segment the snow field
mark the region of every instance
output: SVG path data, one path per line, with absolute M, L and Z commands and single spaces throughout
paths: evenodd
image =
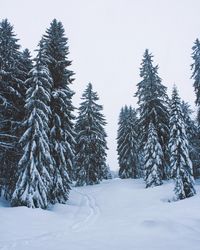
M 200 211 L 199 213 L 200 197 L 198 193 L 195 197 L 176 202 L 168 202 L 173 196 L 173 182 L 165 182 L 162 186 L 145 189 L 145 183 L 141 180 L 129 180 L 113 179 L 97 185 L 75 188 L 71 191 L 69 200 L 67 205 L 60 204 L 53 206 L 48 210 L 36 209 L 29 209 L 25 207 L 9 208 L 3 200 L 0 204 L 0 250 L 64 250 L 68 249 L 75 250 L 165 250 L 200 250 Z M 196 185 L 197 191 L 200 194 L 200 186 Z

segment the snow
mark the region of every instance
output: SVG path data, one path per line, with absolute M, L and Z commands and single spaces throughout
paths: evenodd
M 60 204 L 53 206 L 47 210 L 37 209 L 31 209 L 24 207 L 10 208 L 2 199 L 0 203 L 0 250 L 34 250 L 38 249 L 49 250 L 64 250 L 68 249 L 77 250 L 167 250 L 195 250 L 200 249 L 200 214 L 199 210 L 200 200 L 199 194 L 191 198 L 175 202 L 168 202 L 173 196 L 173 182 L 166 182 L 161 186 L 145 189 L 145 183 L 141 180 L 123 180 L 116 178 L 116 179 L 105 181 L 98 185 L 73 188 L 70 194 L 69 200 L 67 205 Z M 200 185 L 197 185 L 197 192 L 200 193 Z

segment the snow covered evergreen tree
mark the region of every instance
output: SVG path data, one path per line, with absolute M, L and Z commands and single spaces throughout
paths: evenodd
M 18 140 L 22 133 L 21 124 L 24 117 L 24 112 L 25 94 L 26 90 L 25 83 L 24 70 L 22 66 L 22 59 L 23 55 L 20 51 L 20 46 L 16 37 L 14 33 L 12 25 L 5 19 L 0 22 L 0 121 L 0 157 L 1 161 L 0 174 L 0 186 L 4 189 L 4 193 L 5 197 L 9 199 L 15 185 L 15 174 L 17 163 L 19 159 L 20 153 L 18 146 Z
M 189 148 L 187 134 L 186 136 L 185 124 L 183 116 L 183 112 L 182 112 L 180 99 L 178 95 L 177 89 L 174 87 L 172 95 L 171 103 L 170 126 L 170 138 L 169 142 L 170 164 L 171 174 L 175 181 L 175 186 L 174 190 L 177 199 L 182 199 L 193 196 L 196 192 L 194 186 L 194 180 L 193 176 L 192 163 L 189 156 Z
M 73 81 L 72 77 L 74 73 L 67 68 L 71 65 L 71 61 L 68 60 L 68 46 L 67 44 L 68 40 L 65 36 L 64 29 L 62 23 L 54 19 L 47 30 L 44 36 L 44 44 L 46 51 L 46 56 L 49 58 L 47 63 L 53 82 L 53 86 L 51 94 L 51 113 L 52 111 L 50 126 L 51 153 L 54 160 L 54 185 L 52 191 L 52 202 L 64 203 L 67 201 L 70 188 L 70 183 L 73 175 L 74 167 L 73 163 L 74 159 L 75 135 L 73 121 L 74 117 L 72 113 L 74 110 L 72 103 L 72 97 L 74 93 L 69 86 Z
M 109 166 L 110 165 L 105 164 L 103 167 L 102 172 L 102 179 L 106 180 L 111 179 L 112 179 L 112 175 L 111 170 Z
M 197 178 L 200 176 L 200 165 L 199 167 L 200 159 L 200 133 L 198 124 L 196 120 L 192 119 L 191 115 L 192 115 L 193 112 L 190 106 L 187 102 L 182 101 L 181 105 L 183 117 L 184 120 L 186 133 L 188 138 L 189 146 L 189 150 L 190 158 L 192 162 L 194 177 Z
M 26 103 L 25 107 L 27 112 L 27 116 L 25 122 L 26 130 L 19 142 L 23 145 L 23 154 L 18 165 L 18 178 L 11 202 L 12 206 L 25 206 L 33 208 L 46 208 L 50 202 L 50 194 L 53 184 L 53 161 L 50 152 L 49 141 L 48 137 L 49 131 L 49 117 L 51 113 L 50 105 L 52 82 L 48 69 L 45 64 L 45 60 L 43 52 L 42 42 L 34 68 L 30 71 L 29 78 L 26 83 L 31 87 L 27 90 L 26 97 Z
M 122 178 L 136 178 L 138 177 L 139 165 L 138 152 L 139 154 L 138 147 L 138 130 L 137 123 L 138 121 L 136 111 L 131 107 L 129 107 L 129 109 L 126 105 L 125 107 L 121 109 L 119 120 L 119 125 L 117 141 L 118 145 L 117 148 L 118 154 L 119 168 L 120 166 L 119 173 L 119 177 Z
M 20 65 L 21 75 L 21 79 L 24 83 L 28 79 L 30 70 L 33 68 L 33 63 L 31 57 L 30 51 L 27 49 L 26 49 L 21 52 L 20 61 L 20 63 L 19 67 Z M 28 85 L 27 87 L 25 83 L 24 85 L 25 91 L 24 95 L 26 95 L 26 91 L 29 87 Z
M 192 77 L 194 80 L 194 84 L 193 84 L 196 96 L 196 100 L 195 102 L 198 108 L 198 113 L 197 117 L 199 126 L 200 124 L 200 43 L 199 39 L 196 39 L 196 40 L 193 47 L 192 48 L 193 52 L 192 55 L 193 62 L 194 61 L 192 65 L 192 71 L 193 69 Z
M 161 79 L 158 75 L 158 66 L 153 66 L 153 59 L 152 61 L 153 56 L 146 49 L 142 62 L 140 72 L 140 76 L 143 80 L 137 84 L 138 89 L 135 95 L 138 97 L 139 111 L 140 115 L 139 122 L 141 142 L 141 151 L 142 151 L 147 141 L 150 123 L 152 123 L 157 131 L 158 139 L 163 151 L 164 155 L 162 163 L 160 166 L 161 168 L 162 178 L 167 178 L 168 152 L 167 147 L 169 135 L 169 122 L 168 101 L 168 97 L 166 91 L 166 87 L 161 83 Z
M 83 102 L 81 103 L 79 109 L 79 113 L 76 124 L 76 134 L 77 132 L 76 141 L 77 142 L 76 147 L 76 184 L 77 186 L 90 185 L 99 183 L 104 177 L 104 172 L 106 165 L 106 152 L 107 146 L 106 139 L 106 135 L 104 127 L 106 124 L 105 119 L 102 113 L 101 114 L 103 107 L 96 103 L 99 99 L 97 93 L 93 91 L 92 85 L 90 82 L 83 94 L 82 98 Z
M 162 174 L 161 170 L 162 170 L 163 159 L 164 155 L 158 138 L 157 132 L 152 122 L 150 122 L 149 127 L 148 134 L 148 138 L 146 144 L 144 148 L 144 168 L 145 172 L 144 175 L 144 179 L 146 183 L 146 188 L 151 187 L 157 186 L 162 184 Z

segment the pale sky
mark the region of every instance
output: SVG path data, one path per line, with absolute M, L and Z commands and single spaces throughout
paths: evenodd
M 109 149 L 108 154 L 108 163 L 113 170 L 118 168 L 116 148 L 117 125 L 120 108 L 126 104 L 136 107 L 137 99 L 133 97 L 136 90 L 136 84 L 140 81 L 139 74 L 140 65 L 144 51 L 147 47 L 153 54 L 155 63 L 159 65 L 159 75 L 163 80 L 163 84 L 168 87 L 168 92 L 171 96 L 172 85 L 175 83 L 178 87 L 181 98 L 189 102 L 193 107 L 195 98 L 192 85 L 190 66 L 192 62 L 191 57 L 191 48 L 196 38 L 200 38 L 200 0 L 58 0 L 54 1 L 50 0 L 0 0 L 0 18 L 8 18 L 12 24 L 23 48 L 28 48 L 33 52 L 37 45 L 42 35 L 54 17 L 63 23 L 69 42 L 70 59 L 73 61 L 72 68 L 76 74 L 76 79 L 72 87 L 76 94 L 73 99 L 75 107 L 79 107 L 80 97 L 88 82 L 92 83 L 94 88 L 98 93 L 100 98 L 100 102 L 104 107 L 104 111 L 108 124 L 106 128 Z

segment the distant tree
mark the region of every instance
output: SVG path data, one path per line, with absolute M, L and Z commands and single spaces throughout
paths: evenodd
M 22 81 L 24 82 L 28 79 L 30 70 L 33 68 L 33 63 L 30 52 L 28 49 L 26 49 L 21 52 L 21 54 L 19 64 L 20 69 L 21 73 L 21 77 L 20 75 Z M 25 84 L 23 84 L 25 90 L 24 93 L 24 97 L 26 94 L 27 89 L 31 86 L 26 86 L 26 82 Z M 25 96 L 24 98 L 26 98 Z
M 104 163 L 102 170 L 102 179 L 106 180 L 111 179 L 112 179 L 112 175 L 109 165 L 105 164 Z
M 144 148 L 144 167 L 145 171 L 144 175 L 144 179 L 146 183 L 146 188 L 157 186 L 162 184 L 162 175 L 161 168 L 162 164 L 164 155 L 158 138 L 157 132 L 153 124 L 154 123 L 150 123 L 148 133 L 148 138 L 146 144 Z
M 79 186 L 96 184 L 100 182 L 105 177 L 104 172 L 106 165 L 106 152 L 107 146 L 106 139 L 106 135 L 104 127 L 106 124 L 105 119 L 102 113 L 103 107 L 96 103 L 99 99 L 97 93 L 93 91 L 92 85 L 90 82 L 83 94 L 82 99 L 83 101 L 80 105 L 79 110 L 79 114 L 77 118 L 76 127 L 76 134 L 77 132 L 76 141 L 76 158 L 75 156 L 76 164 L 76 185 Z
M 73 120 L 75 118 L 73 114 L 74 108 L 72 104 L 72 97 L 74 94 L 69 85 L 73 82 L 73 77 L 74 73 L 67 68 L 72 64 L 68 59 L 69 50 L 68 49 L 68 40 L 65 36 L 65 32 L 62 23 L 54 19 L 47 30 L 44 36 L 44 45 L 47 58 L 48 56 L 47 65 L 53 80 L 50 108 L 51 108 L 50 133 L 51 153 L 54 160 L 54 184 L 51 197 L 53 203 L 59 202 L 60 203 L 64 203 L 67 201 L 74 169 L 74 157 L 75 137 Z
M 167 168 L 168 164 L 168 153 L 167 146 L 169 135 L 169 120 L 168 103 L 167 88 L 161 83 L 161 79 L 158 74 L 158 66 L 153 66 L 153 59 L 152 61 L 153 56 L 146 49 L 142 62 L 140 72 L 140 77 L 143 79 L 137 85 L 138 88 L 135 96 L 138 97 L 139 111 L 140 116 L 139 121 L 140 134 L 141 146 L 141 151 L 143 151 L 144 146 L 147 142 L 148 135 L 150 123 L 152 123 L 155 128 L 157 132 L 158 139 L 163 151 L 164 155 L 162 160 L 162 164 L 160 164 L 161 170 L 162 178 L 167 178 L 167 174 L 168 172 Z
M 137 135 L 138 130 L 137 123 L 138 121 L 136 111 L 131 107 L 129 107 L 129 109 L 126 105 L 125 107 L 121 109 L 119 120 L 119 125 L 117 141 L 118 145 L 117 148 L 118 154 L 119 168 L 120 166 L 119 173 L 119 177 L 122 178 L 137 178 L 138 176 L 139 165 L 138 152 L 139 154 L 138 147 L 138 133 Z
M 185 125 L 186 133 L 188 140 L 189 145 L 189 150 L 190 158 L 192 162 L 194 177 L 196 178 L 200 177 L 200 165 L 199 167 L 200 159 L 200 133 L 198 123 L 191 117 L 193 112 L 190 106 L 187 102 L 182 101 L 181 105 L 183 117 Z
M 198 108 L 198 113 L 197 117 L 198 121 L 198 125 L 200 125 L 200 42 L 197 38 L 195 42 L 194 41 L 194 46 L 192 48 L 193 51 L 192 56 L 193 62 L 192 66 L 193 74 L 192 72 L 192 77 L 194 80 L 194 84 L 193 84 L 196 96 L 196 100 L 195 102 Z
M 26 103 L 25 107 L 27 111 L 27 116 L 25 122 L 26 130 L 19 142 L 23 145 L 23 154 L 18 165 L 18 173 L 17 171 L 18 178 L 11 202 L 12 206 L 25 206 L 35 208 L 46 208 L 50 202 L 50 194 L 53 183 L 52 181 L 53 177 L 53 160 L 50 153 L 49 141 L 48 137 L 49 131 L 49 117 L 51 113 L 50 105 L 52 82 L 48 69 L 45 64 L 45 62 L 42 47 L 41 47 L 38 54 L 36 64 L 30 72 L 27 83 L 30 87 L 27 92 L 26 99 Z
M 25 87 L 26 74 L 25 70 L 22 66 L 23 57 L 23 53 L 20 52 L 20 46 L 16 37 L 13 30 L 13 26 L 9 23 L 7 19 L 3 19 L 5 20 L 0 21 L 0 131 L 0 158 L 1 162 L 0 171 L 0 185 L 4 190 L 4 194 L 7 199 L 10 199 L 16 181 L 15 179 L 16 173 L 15 175 L 16 168 L 20 155 L 20 150 L 18 146 L 18 141 L 23 131 L 21 127 L 24 116 L 24 110 L 26 86 Z
M 169 153 L 170 151 L 170 164 L 171 174 L 175 181 L 175 189 L 174 189 L 177 199 L 182 199 L 187 198 L 193 196 L 196 192 L 194 186 L 194 181 L 193 174 L 192 163 L 189 156 L 189 150 L 188 139 L 186 134 L 184 116 L 183 118 L 183 113 L 179 96 L 176 88 L 173 89 L 171 104 L 170 127 Z

